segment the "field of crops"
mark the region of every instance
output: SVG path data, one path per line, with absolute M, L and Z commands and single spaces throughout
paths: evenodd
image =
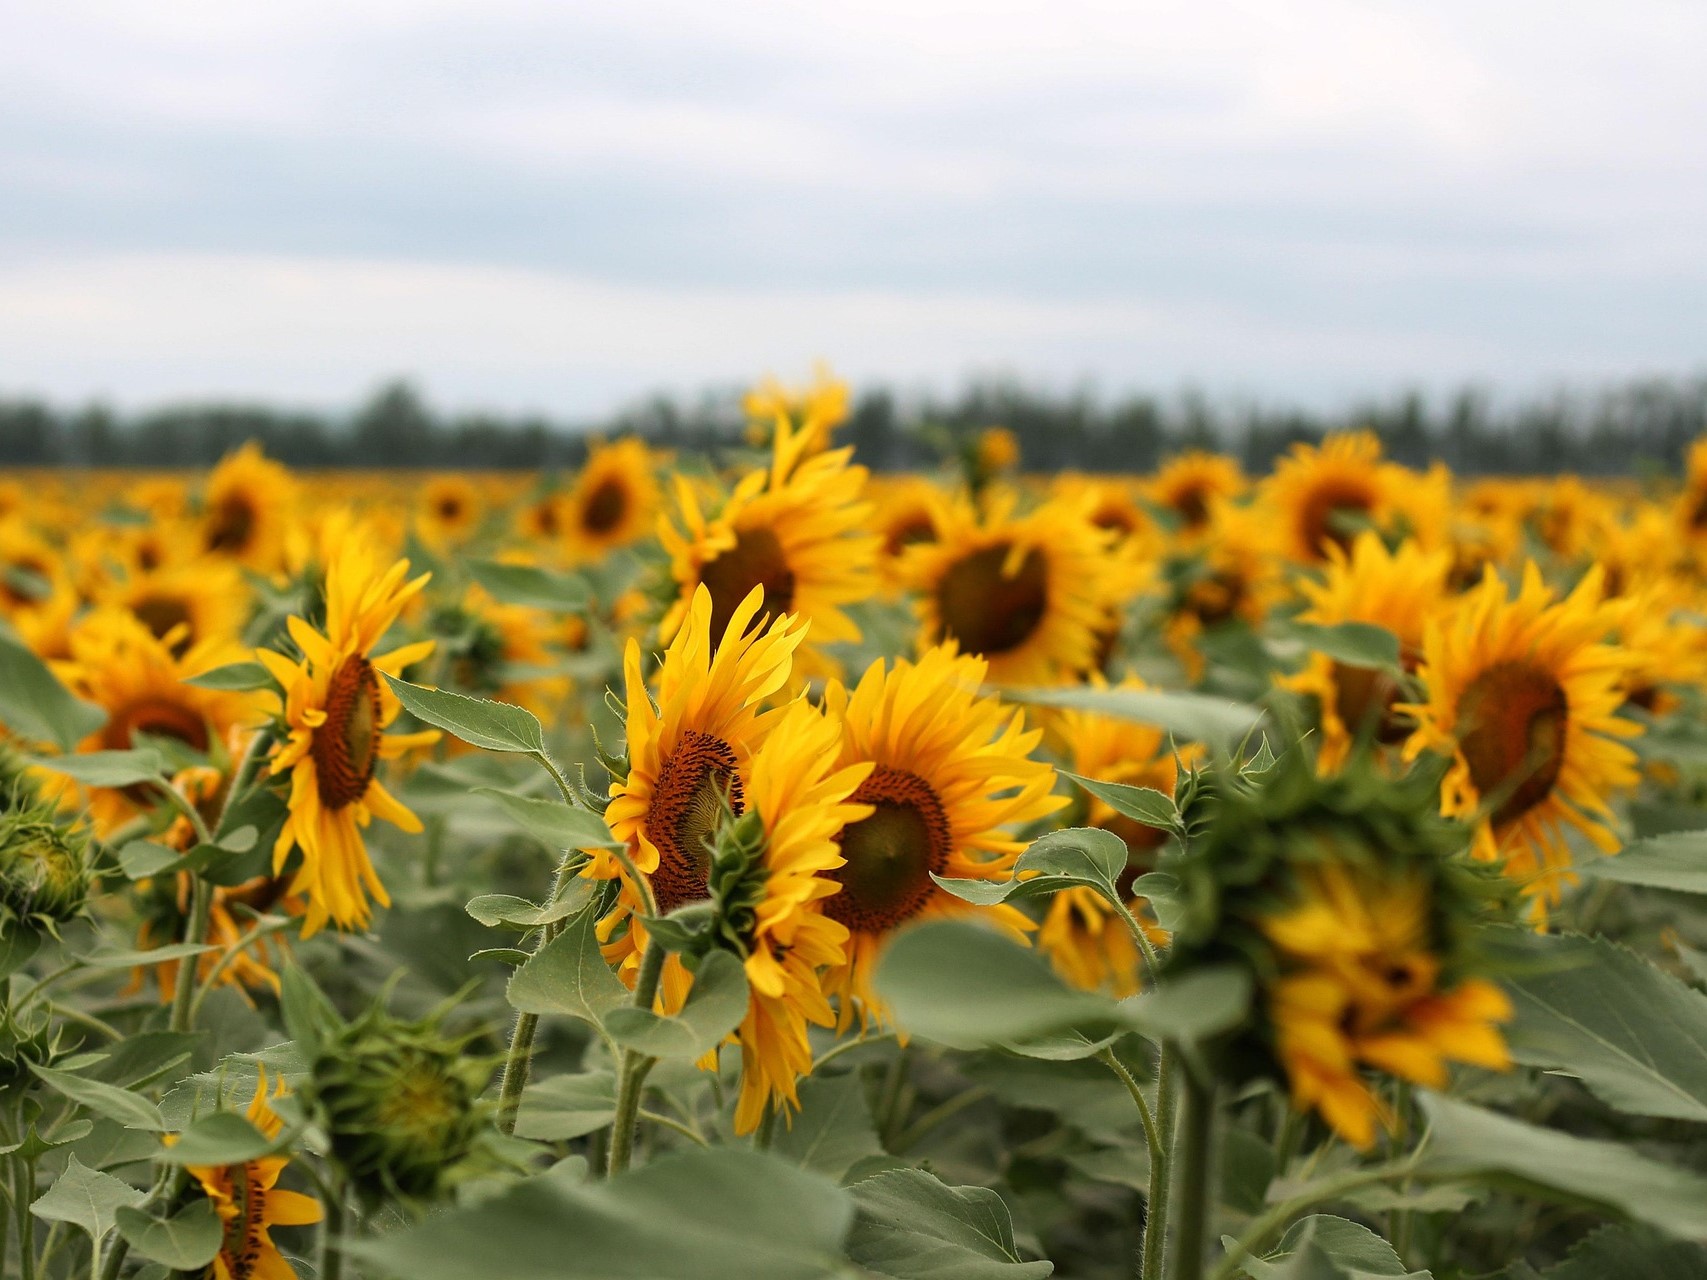
M 41 472 L 0 477 L 0 1270 L 16 1277 L 431 1280 L 1141 1277 L 1145 1280 L 1707 1276 L 1707 914 L 1707 445 L 1683 478 L 1618 488 L 1563 477 L 1494 482 L 1399 467 L 1356 432 L 1297 447 L 1264 477 L 1211 453 L 1175 457 L 1152 476 L 1032 476 L 1000 427 L 944 441 L 935 473 L 870 476 L 835 442 L 846 391 L 832 382 L 750 395 L 749 449 L 716 458 L 659 455 L 637 440 L 600 442 L 579 474 L 291 473 L 251 446 L 204 474 Z

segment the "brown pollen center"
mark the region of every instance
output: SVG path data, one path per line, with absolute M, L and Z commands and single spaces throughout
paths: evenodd
M 916 774 L 880 765 L 853 794 L 852 801 L 874 806 L 872 815 L 846 826 L 837 838 L 846 862 L 829 873 L 842 888 L 825 900 L 825 913 L 852 930 L 879 933 L 893 929 L 919 913 L 936 887 L 929 875 L 944 873 L 952 848 L 951 826 L 936 791 Z
M 1567 695 L 1553 676 L 1524 662 L 1503 662 L 1486 669 L 1461 693 L 1458 711 L 1459 746 L 1480 796 L 1499 803 L 1491 816 L 1495 826 L 1511 822 L 1547 798 L 1562 769 L 1569 718 Z
M 644 823 L 645 835 L 659 851 L 659 866 L 649 879 L 660 914 L 706 897 L 710 857 L 709 841 L 716 831 L 725 803 L 736 817 L 744 813 L 744 797 L 733 750 L 725 740 L 689 729 L 661 768 Z
M 1034 634 L 1048 607 L 1048 562 L 1040 548 L 1029 549 L 1012 576 L 1002 574 L 1012 546 L 1004 542 L 972 553 L 952 563 L 936 589 L 942 637 L 956 639 L 964 651 L 978 655 L 1004 654 L 1021 646 Z
M 594 534 L 605 534 L 616 528 L 622 521 L 628 509 L 628 496 L 626 487 L 615 478 L 607 478 L 597 485 L 587 497 L 582 513 L 582 522 L 585 529 Z
M 714 644 L 720 642 L 736 609 L 756 585 L 764 587 L 763 606 L 749 626 L 749 632 L 761 626 L 765 619 L 779 617 L 793 608 L 796 580 L 780 541 L 770 529 L 750 528 L 738 531 L 735 544 L 702 567 L 700 578 L 712 597 L 711 636 Z
M 338 667 L 329 684 L 325 707 L 326 719 L 314 732 L 310 752 L 315 763 L 319 795 L 322 805 L 331 810 L 341 809 L 363 797 L 376 772 L 381 731 L 381 696 L 377 678 L 369 661 L 360 655 L 351 655 Z

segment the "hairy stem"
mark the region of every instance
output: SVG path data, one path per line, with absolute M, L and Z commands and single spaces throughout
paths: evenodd
M 1178 1187 L 1177 1216 L 1172 1259 L 1167 1280 L 1203 1280 L 1208 1217 L 1213 1206 L 1209 1194 L 1209 1176 L 1215 1129 L 1216 1090 L 1213 1081 L 1202 1080 L 1189 1068 L 1181 1073 L 1184 1083 L 1182 1109 L 1176 1135 L 1174 1160 Z
M 618 1090 L 606 1174 L 612 1176 L 627 1169 L 631 1156 L 644 1082 L 657 1059 L 626 1048 L 622 1053 L 618 1078 Z M 635 1008 L 650 1009 L 654 1003 L 666 953 L 664 948 L 654 942 L 649 944 L 643 956 L 632 1002 Z

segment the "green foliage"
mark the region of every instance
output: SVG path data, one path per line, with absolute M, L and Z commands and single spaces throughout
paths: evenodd
M 0 631 L 0 723 L 25 741 L 54 745 L 64 752 L 72 752 L 83 739 L 100 729 L 106 718 L 103 711 L 73 696 L 34 653 L 9 634 Z
M 922 1170 L 901 1169 L 882 1172 L 852 1184 L 849 1190 L 860 1212 L 847 1246 L 850 1257 L 869 1272 L 902 1280 L 1040 1280 L 1054 1272 L 1048 1261 L 1023 1262 L 1018 1255 L 1008 1208 L 994 1191 L 980 1187 L 950 1187 Z
M 452 734 L 468 744 L 488 750 L 543 756 L 545 749 L 540 723 L 532 713 L 514 705 L 476 698 L 446 690 L 430 689 L 387 675 L 385 679 L 404 707 L 422 721 Z

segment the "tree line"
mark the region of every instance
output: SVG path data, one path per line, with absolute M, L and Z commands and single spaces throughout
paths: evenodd
M 996 424 L 1015 432 L 1027 471 L 1144 472 L 1181 450 L 1203 448 L 1228 451 L 1253 472 L 1265 472 L 1290 445 L 1354 426 L 1376 430 L 1393 459 L 1418 467 L 1442 460 L 1460 474 L 1675 474 L 1690 443 L 1707 433 L 1707 378 L 1650 380 L 1507 403 L 1474 388 L 1436 399 L 1412 393 L 1327 414 L 1218 402 L 1199 394 L 1104 399 L 1087 393 L 1048 393 L 1009 382 L 982 382 L 951 398 L 905 397 L 881 388 L 861 393 L 837 439 L 854 446 L 858 460 L 878 470 L 895 471 L 933 466 L 948 440 Z M 69 410 L 31 399 L 0 400 L 0 467 L 194 468 L 208 465 L 249 439 L 259 440 L 269 455 L 298 468 L 550 469 L 578 467 L 592 439 L 635 432 L 659 447 L 716 452 L 741 445 L 745 427 L 738 392 L 708 393 L 695 399 L 655 397 L 600 421 L 576 423 L 482 414 L 441 415 L 407 381 L 386 385 L 352 414 L 312 413 L 242 405 L 189 405 L 123 416 L 99 405 Z

